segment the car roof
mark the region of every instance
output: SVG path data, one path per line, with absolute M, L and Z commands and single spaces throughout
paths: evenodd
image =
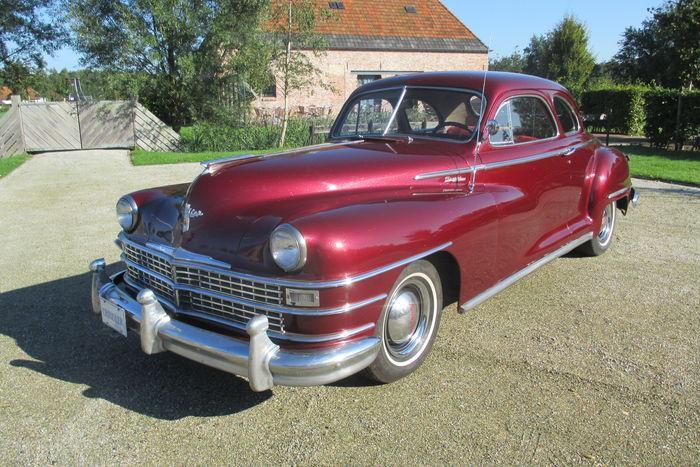
M 461 71 L 457 72 L 433 72 L 408 74 L 375 81 L 361 87 L 356 90 L 353 95 L 370 91 L 382 89 L 389 87 L 418 86 L 432 86 L 475 90 L 480 92 L 484 84 L 484 76 L 486 73 L 486 84 L 485 88 L 487 96 L 496 96 L 506 91 L 515 90 L 533 90 L 542 89 L 558 91 L 568 94 L 567 89 L 555 82 L 539 77 L 523 74 L 503 72 Z

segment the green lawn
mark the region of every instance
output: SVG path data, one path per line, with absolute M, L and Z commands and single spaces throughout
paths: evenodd
M 22 164 L 28 159 L 28 155 L 18 155 L 4 158 L 0 158 L 0 178 L 1 178 L 7 175 Z
M 619 147 L 622 152 L 630 156 L 630 169 L 633 177 L 665 181 L 700 186 L 700 152 L 674 151 L 639 146 Z
M 254 154 L 264 154 L 279 151 L 278 149 L 264 150 L 233 151 L 223 152 L 199 152 L 195 153 L 179 152 L 151 152 L 138 149 L 131 152 L 131 157 L 132 163 L 136 166 L 200 162 L 215 159 L 239 155 Z

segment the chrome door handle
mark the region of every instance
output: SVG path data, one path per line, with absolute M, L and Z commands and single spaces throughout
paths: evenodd
M 577 149 L 576 145 L 571 147 L 567 148 L 561 155 L 564 157 L 566 157 L 572 155 Z

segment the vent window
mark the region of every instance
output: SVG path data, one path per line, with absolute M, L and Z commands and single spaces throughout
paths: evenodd
M 345 8 L 344 4 L 343 2 L 339 2 L 335 1 L 333 2 L 329 2 L 329 7 L 330 9 L 339 10 L 344 10 Z
M 416 7 L 411 5 L 408 5 L 404 7 L 406 13 L 414 14 L 418 12 L 417 11 Z

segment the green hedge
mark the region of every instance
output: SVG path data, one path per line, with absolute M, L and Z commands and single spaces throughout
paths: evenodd
M 646 116 L 645 135 L 655 147 L 664 147 L 675 141 L 678 106 L 678 99 L 681 94 L 679 90 L 656 89 L 646 93 L 645 100 L 646 100 L 645 109 Z M 686 144 L 694 136 L 700 135 L 700 92 L 685 92 L 682 97 L 680 123 L 680 135 Z
M 590 123 L 591 130 L 601 132 L 606 130 L 604 122 L 600 122 L 597 117 L 603 114 L 608 115 L 610 131 L 616 133 L 634 135 L 640 135 L 644 134 L 646 120 L 645 115 L 645 95 L 650 89 L 639 86 L 630 86 L 628 87 L 618 87 L 607 89 L 590 90 L 583 93 L 581 107 L 584 115 L 595 115 L 596 119 Z
M 193 126 L 182 129 L 181 134 L 184 144 L 185 150 L 190 152 L 217 151 L 263 150 L 277 146 L 281 132 L 281 126 L 277 125 L 252 124 L 241 127 L 234 127 L 211 123 L 198 123 Z M 299 147 L 309 144 L 309 127 L 315 121 L 304 119 L 290 119 L 288 129 L 285 147 Z

